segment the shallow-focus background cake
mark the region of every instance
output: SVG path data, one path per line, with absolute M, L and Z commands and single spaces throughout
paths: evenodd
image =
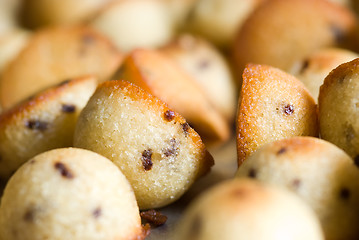
M 312 210 L 297 197 L 288 191 L 259 183 L 253 180 L 239 180 L 238 179 L 221 183 L 213 187 L 201 195 L 191 203 L 177 226 L 175 240 L 182 240 L 188 239 L 197 240 L 203 239 L 212 240 L 223 239 L 230 240 L 256 240 L 301 239 L 319 240 L 324 239 L 318 220 Z
M 355 33 L 357 24 L 354 14 L 349 10 L 337 4 L 324 0 L 270 0 L 263 3 L 250 15 L 237 34 L 234 46 L 234 56 L 237 70 L 241 73 L 247 63 L 267 64 L 290 72 L 294 66 L 306 56 L 316 50 L 325 47 L 351 44 L 346 42 L 355 41 Z
M 359 219 L 359 171 L 357 166 L 355 166 L 353 160 L 343 151 L 334 145 L 326 141 L 311 137 L 296 137 L 277 141 L 267 144 L 260 148 L 243 163 L 239 168 L 236 176 L 240 178 L 245 178 L 249 177 L 265 183 L 282 187 L 292 191 L 299 195 L 315 212 L 320 220 L 327 240 L 352 239 L 357 239 L 359 236 L 359 230 L 356 226 L 356 223 Z
M 95 76 L 100 81 L 108 80 L 112 75 L 122 60 L 122 55 L 107 38 L 90 28 L 74 26 L 76 27 L 57 27 L 41 30 L 33 35 L 21 52 L 7 65 L 2 74 L 0 81 L 0 105 L 6 109 L 12 106 L 22 100 L 45 88 L 60 82 L 66 79 L 90 74 Z
M 310 54 L 304 59 L 300 65 L 299 69 L 294 73 L 297 78 L 301 80 L 310 92 L 317 103 L 320 87 L 323 83 L 326 76 L 335 68 L 341 64 L 348 62 L 354 59 L 359 57 L 359 54 L 349 50 L 337 48 L 324 48 L 314 52 Z

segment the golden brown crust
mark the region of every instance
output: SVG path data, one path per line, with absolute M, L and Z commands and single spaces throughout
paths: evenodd
M 111 76 L 122 60 L 122 54 L 104 37 L 88 27 L 75 26 L 77 27 L 56 27 L 42 30 L 34 34 L 25 48 L 20 53 L 12 63 L 5 69 L 0 82 L 0 103 L 6 109 L 38 91 L 69 78 L 90 74 L 94 75 L 101 81 L 107 80 Z
M 208 172 L 213 164 L 213 159 L 206 149 L 199 135 L 190 126 L 183 117 L 167 106 L 164 102 L 135 85 L 126 81 L 114 80 L 101 83 L 82 112 L 77 123 L 74 139 L 74 146 L 94 151 L 107 157 L 115 163 L 126 176 L 133 186 L 139 206 L 141 210 L 162 207 L 178 199 L 199 177 Z
M 94 87 L 98 81 L 92 76 L 83 76 L 78 78 L 70 79 L 66 80 L 60 83 L 56 86 L 52 86 L 47 89 L 36 94 L 21 102 L 12 108 L 8 110 L 3 112 L 0 116 L 0 128 L 5 125 L 19 118 L 26 118 L 26 115 L 35 108 L 40 108 L 48 103 L 48 101 L 56 100 L 59 96 L 76 85 L 81 85 L 87 82 L 92 82 Z
M 247 63 L 267 64 L 276 67 L 280 68 L 286 71 L 290 71 L 294 64 L 302 59 L 313 51 L 322 47 L 331 46 L 346 45 L 352 38 L 355 31 L 356 22 L 355 17 L 349 10 L 339 5 L 323 0 L 275 0 L 271 1 L 267 1 L 254 11 L 244 24 L 237 36 L 235 44 L 235 55 L 236 65 L 241 73 Z
M 89 98 L 95 90 L 97 85 L 97 79 L 92 76 L 85 76 L 61 83 L 37 94 L 30 99 L 24 101 L 13 108 L 8 110 L 0 115 L 0 153 L 1 157 L 0 166 L 0 178 L 6 179 L 22 164 L 30 158 L 45 151 L 56 148 L 72 146 L 73 134 L 78 115 L 87 102 Z
M 318 136 L 317 110 L 316 105 L 313 99 L 302 83 L 294 77 L 278 69 L 269 66 L 261 65 L 249 64 L 244 71 L 243 76 L 243 84 L 239 100 L 237 122 L 237 145 L 238 163 L 239 165 L 253 152 L 261 145 L 272 141 L 293 136 Z
M 164 113 L 170 111 L 174 113 L 174 117 L 170 120 L 182 124 L 187 124 L 186 119 L 176 112 L 169 108 L 169 106 L 165 103 L 153 96 L 136 85 L 127 81 L 115 80 L 111 81 L 106 81 L 98 86 L 98 89 L 102 89 L 102 91 L 106 91 L 108 95 L 112 94 L 116 94 L 117 91 L 113 91 L 115 90 L 122 89 L 121 93 L 126 95 L 136 101 L 141 101 L 145 100 L 148 104 L 146 107 L 153 109 L 156 112 L 160 112 Z M 210 171 L 210 169 L 214 164 L 213 158 L 209 152 L 205 149 L 204 145 L 200 136 L 193 128 L 188 125 L 186 129 L 187 137 L 191 138 L 194 144 L 197 149 L 201 149 L 201 159 L 205 160 L 200 162 L 201 164 L 197 177 L 201 177 Z
M 220 143 L 228 140 L 230 135 L 229 126 L 225 119 L 212 105 L 196 82 L 166 56 L 157 51 L 145 49 L 136 49 L 126 57 L 117 77 L 131 82 L 165 102 L 172 108 L 181 114 L 198 132 L 206 143 Z

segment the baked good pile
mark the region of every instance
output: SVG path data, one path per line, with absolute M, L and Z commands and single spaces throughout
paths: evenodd
M 68 0 L 55 1 L 41 0 L 2 0 L 0 7 L 0 240 L 56 240 L 71 239 L 116 240 L 155 239 L 150 233 L 165 227 L 167 218 L 175 224 L 159 239 L 194 240 L 262 240 L 266 239 L 359 240 L 359 147 L 359 2 L 355 0 Z M 219 180 L 211 179 L 214 164 L 221 165 L 225 161 L 216 155 L 231 142 L 235 140 L 235 151 L 229 153 L 234 173 Z M 176 216 L 161 214 L 164 208 L 176 208 L 182 200 L 183 212 Z M 200 189 L 195 184 L 204 177 L 211 184 Z M 195 186 L 197 192 L 193 198 L 184 197 Z

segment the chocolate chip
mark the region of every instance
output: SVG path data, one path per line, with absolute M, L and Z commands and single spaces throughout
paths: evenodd
M 27 99 L 23 101 L 25 102 L 29 102 L 33 100 L 35 98 L 36 94 L 34 94 L 26 98 Z
M 275 154 L 280 155 L 286 152 L 287 150 L 287 148 L 285 147 L 281 147 L 277 152 L 277 153 Z
M 102 209 L 99 207 L 97 207 L 92 213 L 93 217 L 97 219 L 98 218 L 102 215 Z
M 30 129 L 33 130 L 38 130 L 43 131 L 47 129 L 48 127 L 48 123 L 43 121 L 37 120 L 30 120 L 26 122 L 25 121 L 25 126 Z
M 182 126 L 182 128 L 185 134 L 185 136 L 188 136 L 188 132 L 190 128 L 190 125 L 186 122 L 181 124 Z
M 242 197 L 246 195 L 246 190 L 245 190 L 241 188 L 236 188 L 238 189 L 234 189 L 232 192 L 232 195 L 235 197 Z
M 63 177 L 69 179 L 75 178 L 74 177 L 73 173 L 69 170 L 65 164 L 60 162 L 56 162 L 54 166 L 56 170 L 58 170 Z
M 286 107 L 285 105 L 283 110 L 285 114 L 290 115 L 294 113 L 294 106 L 290 104 L 287 104 Z
M 35 164 L 37 162 L 33 159 L 29 161 L 29 164 Z
M 351 194 L 350 190 L 344 187 L 340 190 L 339 197 L 340 195 L 340 198 L 345 200 L 349 199 Z
M 334 24 L 332 24 L 331 26 L 330 24 L 330 29 L 333 35 L 333 37 L 336 43 L 341 43 L 345 40 L 345 36 L 344 32 L 342 28 Z
M 170 147 L 163 150 L 165 156 L 167 157 L 174 156 L 172 155 L 177 156 L 178 154 L 178 144 L 175 138 L 172 138 L 169 142 Z
M 67 84 L 72 80 L 70 79 L 66 79 L 62 81 L 58 84 L 58 86 L 62 86 Z
M 255 169 L 251 168 L 250 170 L 249 168 L 248 177 L 252 178 L 256 178 L 257 174 L 257 171 Z
M 95 41 L 95 40 L 94 36 L 87 34 L 86 34 L 82 36 L 81 40 L 83 44 L 80 47 L 78 53 L 79 57 L 83 57 L 86 56 L 90 47 Z
M 150 149 L 146 150 L 145 149 L 142 153 L 142 164 L 146 172 L 147 171 L 148 171 L 152 169 L 152 164 L 153 166 L 152 159 L 152 150 Z
M 145 220 L 151 224 L 152 225 L 157 227 L 165 224 L 167 220 L 167 216 L 164 215 L 160 212 L 153 209 L 145 211 L 144 211 L 140 213 L 141 218 Z
M 298 189 L 299 188 L 301 184 L 301 180 L 299 179 L 294 179 L 292 182 L 292 186 L 296 189 Z
M 62 104 L 62 106 L 61 111 L 65 113 L 71 113 L 75 112 L 76 108 L 76 106 L 71 104 Z
M 301 68 L 300 73 L 302 73 L 309 67 L 309 63 L 310 63 L 308 59 L 307 59 L 305 60 L 304 60 Z
M 206 59 L 204 59 L 198 63 L 198 68 L 201 70 L 203 70 L 209 67 L 210 65 L 210 61 Z
M 95 40 L 94 36 L 87 34 L 86 34 L 82 36 L 82 42 L 85 44 L 91 44 L 95 42 Z
M 174 111 L 168 110 L 165 112 L 164 113 L 164 119 L 170 122 L 171 121 L 175 118 L 175 114 Z
M 35 209 L 33 207 L 29 207 L 31 208 L 28 208 L 23 217 L 23 220 L 27 222 L 33 222 L 35 217 Z

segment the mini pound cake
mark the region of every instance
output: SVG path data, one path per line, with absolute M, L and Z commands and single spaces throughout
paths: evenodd
M 18 14 L 22 25 L 29 28 L 39 28 L 48 26 L 65 25 L 71 25 L 78 24 L 87 20 L 88 20 L 106 4 L 114 0 L 75 0 L 77 1 L 69 0 L 52 1 L 44 0 L 24 0 L 26 1 L 21 1 L 22 3 Z
M 57 84 L 66 79 L 89 74 L 94 75 L 100 82 L 108 79 L 118 67 L 122 59 L 122 54 L 115 48 L 113 44 L 100 34 L 88 27 L 79 27 L 55 27 L 41 30 L 35 33 L 28 42 L 26 46 L 12 62 L 5 68 L 0 81 L 0 105 L 5 109 L 7 109 L 37 92 L 47 87 Z
M 359 55 L 356 53 L 346 49 L 334 48 L 324 48 L 310 54 L 301 62 L 301 66 L 299 71 L 295 75 L 298 79 L 302 81 L 312 95 L 316 102 L 318 101 L 319 91 L 320 87 L 323 83 L 326 76 L 335 68 L 341 64 L 352 60 L 359 57 Z
M 296 196 L 288 191 L 281 189 L 264 185 L 253 180 L 241 180 L 235 179 L 220 183 L 205 192 L 192 202 L 185 211 L 183 216 L 178 223 L 174 236 L 175 240 L 244 240 L 324 240 L 323 234 L 318 219 L 310 208 Z
M 342 64 L 336 68 L 325 78 L 324 83 L 320 89 L 318 107 L 319 105 L 319 113 L 320 133 L 322 138 L 336 145 L 347 153 L 358 162 L 359 160 L 358 156 L 359 154 L 359 109 L 359 99 L 358 95 L 359 87 L 359 58 L 355 59 L 355 60 Z
M 0 239 L 13 240 L 45 240 L 49 239 L 54 240 L 127 240 L 132 239 L 141 240 L 145 238 L 145 232 L 142 228 L 139 212 L 134 193 L 127 179 L 111 161 L 98 154 L 82 149 L 66 148 L 49 151 L 36 156 L 23 165 L 13 176 L 8 183 L 1 200 L 0 211 Z
M 90 26 L 107 36 L 117 47 L 123 51 L 128 52 L 138 47 L 151 48 L 156 48 L 168 42 L 174 36 L 174 23 L 172 22 L 168 13 L 168 7 L 166 3 L 167 0 L 123 0 L 119 1 L 115 1 L 99 11 L 91 21 Z
M 168 107 L 165 103 L 129 82 L 116 80 L 102 83 L 97 89 L 80 115 L 76 128 L 74 138 L 74 146 L 91 150 L 111 159 L 122 171 L 133 187 L 140 209 L 159 208 L 174 202 L 189 188 L 196 179 L 208 172 L 213 164 L 213 159 L 207 151 L 199 136 L 190 126 L 183 117 Z
M 327 240 L 359 239 L 359 230 L 357 226 L 359 219 L 359 171 L 357 166 L 355 166 L 351 158 L 343 151 L 334 145 L 326 141 L 317 138 L 309 137 L 296 137 L 292 138 L 280 140 L 265 145 L 260 148 L 243 163 L 239 168 L 237 173 L 237 177 L 242 178 L 250 177 L 265 183 L 282 187 L 294 192 L 302 198 L 306 203 L 310 205 L 318 216 L 321 223 Z
M 173 60 L 160 51 L 147 49 L 137 49 L 128 54 L 120 68 L 115 76 L 115 79 L 122 79 L 133 83 L 166 103 L 185 118 L 201 136 L 206 144 L 218 145 L 229 139 L 230 135 L 230 127 L 226 119 L 213 104 L 213 100 L 209 100 L 209 96 L 201 85 Z
M 317 108 L 314 100 L 303 84 L 296 78 L 276 68 L 264 65 L 249 64 L 244 71 L 243 76 L 243 83 L 239 99 L 237 122 L 237 142 L 238 166 L 252 153 L 263 144 L 271 142 L 275 140 L 282 139 L 294 136 L 318 136 L 318 127 Z
M 235 85 L 235 81 L 229 65 L 225 58 L 218 49 L 217 49 L 205 39 L 193 36 L 188 34 L 181 35 L 165 46 L 161 48 L 161 51 L 171 58 L 195 80 L 196 80 L 203 90 L 211 104 L 230 122 L 233 122 L 235 116 L 236 106 L 236 97 L 237 89 Z
M 349 46 L 355 37 L 355 33 L 357 24 L 354 14 L 348 9 L 338 4 L 330 2 L 326 0 L 270 0 L 263 3 L 253 12 L 239 30 L 236 37 L 234 45 L 234 55 L 237 68 L 241 73 L 247 63 L 266 64 L 290 72 L 295 64 L 300 61 L 314 51 L 324 47 L 337 46 Z
M 238 30 L 248 17 L 260 4 L 267 0 L 198 0 L 187 17 L 185 24 L 185 29 L 190 31 L 207 39 L 218 46 L 227 50 L 232 47 L 233 41 Z
M 25 162 L 36 155 L 45 151 L 56 148 L 72 146 L 74 130 L 78 116 L 90 97 L 96 89 L 97 81 L 94 77 L 89 76 L 85 76 L 66 81 L 58 85 L 37 94 L 32 97 L 0 115 L 0 178 L 7 180 L 16 169 Z

